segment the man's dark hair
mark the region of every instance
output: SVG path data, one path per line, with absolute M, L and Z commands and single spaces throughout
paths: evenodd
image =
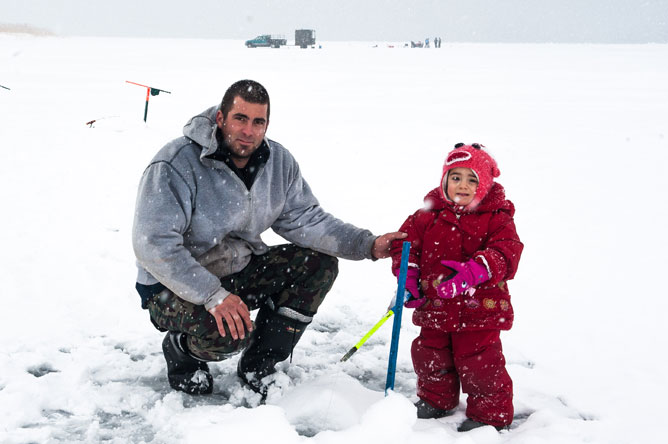
M 240 97 L 247 102 L 257 104 L 267 104 L 267 120 L 269 120 L 270 108 L 270 101 L 268 93 L 264 87 L 258 82 L 251 80 L 240 80 L 231 85 L 223 96 L 220 109 L 225 119 L 233 105 L 235 97 Z

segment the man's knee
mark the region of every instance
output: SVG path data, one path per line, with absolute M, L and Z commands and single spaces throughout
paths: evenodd
M 338 275 L 339 270 L 338 265 L 338 258 L 322 253 L 314 253 L 317 255 L 319 264 L 317 276 L 315 276 L 324 283 L 329 284 L 329 288 L 333 284 Z
M 207 361 L 221 361 L 241 352 L 247 347 L 251 333 L 246 334 L 244 339 L 233 339 L 229 331 L 224 338 L 216 331 L 209 334 L 203 337 L 188 336 L 187 343 L 189 350 L 198 358 Z
M 338 275 L 338 258 L 322 253 L 316 252 L 312 252 L 310 263 L 308 265 L 309 272 L 305 273 L 303 280 L 302 296 L 308 301 L 310 306 L 308 311 L 315 313 L 327 294 L 331 289 Z
M 339 260 L 336 257 L 320 253 L 323 257 L 322 262 L 323 260 L 323 267 L 328 270 L 332 274 L 334 280 L 338 275 L 338 264 Z
M 227 325 L 224 322 L 225 336 L 221 336 L 214 318 L 208 311 L 205 316 L 198 318 L 196 323 L 189 325 L 190 328 L 185 332 L 187 336 L 187 347 L 195 357 L 207 361 L 221 361 L 240 352 L 247 346 L 250 333 L 247 332 L 244 339 L 234 339 L 231 334 Z
M 288 272 L 296 274 L 289 287 L 285 288 L 272 299 L 276 307 L 286 307 L 308 316 L 314 316 L 327 294 L 331 289 L 338 274 L 338 259 L 326 254 L 303 248 L 299 248 L 288 266 L 292 268 Z

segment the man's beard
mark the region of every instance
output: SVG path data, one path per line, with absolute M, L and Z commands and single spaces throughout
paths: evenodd
M 259 146 L 247 149 L 247 154 L 241 153 L 236 152 L 232 147 L 225 139 L 222 131 L 219 127 L 216 132 L 216 137 L 219 148 L 217 149 L 221 150 L 228 155 L 231 159 L 235 159 L 240 160 L 249 159 Z

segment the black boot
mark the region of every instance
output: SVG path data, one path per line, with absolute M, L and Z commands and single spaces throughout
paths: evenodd
M 487 424 L 480 422 L 467 418 L 457 429 L 458 432 L 465 432 L 485 426 L 490 426 Z M 499 431 L 509 428 L 502 426 L 494 426 L 497 431 Z
M 239 377 L 254 391 L 261 394 L 264 400 L 267 395 L 268 388 L 261 380 L 267 376 L 275 372 L 275 364 L 288 358 L 291 354 L 294 347 L 301 337 L 309 323 L 303 322 L 280 315 L 267 307 L 263 307 L 258 313 L 255 322 L 255 329 L 251 336 L 249 344 L 239 360 L 237 372 Z
M 213 380 L 206 362 L 196 359 L 188 353 L 185 343 L 185 335 L 178 332 L 168 332 L 165 337 L 162 344 L 163 353 L 166 359 L 169 384 L 175 390 L 183 391 L 189 394 L 210 394 L 213 390 Z
M 431 405 L 427 402 L 421 399 L 414 404 L 417 409 L 417 417 L 421 419 L 426 419 L 441 418 L 453 414 L 453 411 L 451 410 L 440 409 Z

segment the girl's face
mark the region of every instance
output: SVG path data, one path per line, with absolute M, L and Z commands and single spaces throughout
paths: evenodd
M 458 205 L 465 206 L 472 202 L 478 186 L 478 180 L 474 172 L 469 168 L 458 167 L 449 170 L 444 188 L 447 197 Z

